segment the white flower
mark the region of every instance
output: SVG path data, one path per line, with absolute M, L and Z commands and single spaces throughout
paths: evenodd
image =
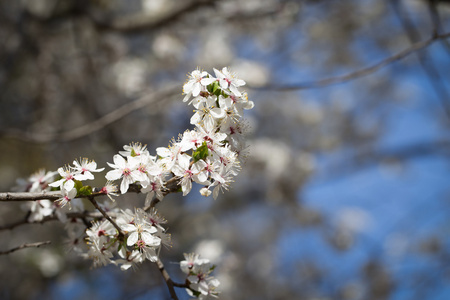
M 94 172 L 100 172 L 104 170 L 104 168 L 97 169 L 97 165 L 95 161 L 90 161 L 86 158 L 82 158 L 79 163 L 77 160 L 72 161 L 75 167 L 71 168 L 75 170 L 75 176 L 74 174 L 75 179 L 80 180 L 93 180 L 95 176 L 91 173 Z
M 215 74 L 219 81 L 220 85 L 222 89 L 227 89 L 229 88 L 232 93 L 239 97 L 241 94 L 238 90 L 237 88 L 241 86 L 245 85 L 245 81 L 241 79 L 235 78 L 235 74 L 234 74 L 229 71 L 228 71 L 227 67 L 224 67 L 221 72 L 220 70 L 214 69 Z
M 180 155 L 177 164 L 175 164 L 172 170 L 175 175 L 181 177 L 180 184 L 183 192 L 183 196 L 188 194 L 192 188 L 192 180 L 198 183 L 203 184 L 208 184 L 207 179 L 207 172 L 203 169 L 206 167 L 206 163 L 202 159 L 193 164 L 191 168 L 190 163 L 190 157 L 187 155 Z
M 199 106 L 194 115 L 191 117 L 190 122 L 192 124 L 200 127 L 204 127 L 206 131 L 212 131 L 216 125 L 216 118 L 220 113 L 220 108 L 218 112 L 211 110 L 215 103 L 215 97 L 208 97 L 206 101 L 199 104 Z
M 74 188 L 68 191 L 64 189 L 61 190 L 63 194 L 63 197 L 55 201 L 56 205 L 57 203 L 59 207 L 63 207 L 67 204 L 69 203 L 69 206 L 71 209 L 70 204 L 71 200 L 75 198 L 77 194 L 77 190 Z
M 112 181 L 107 181 L 105 185 L 101 188 L 100 193 L 107 195 L 112 202 L 116 201 L 111 197 L 114 196 L 118 196 L 118 194 L 116 193 L 118 190 L 117 186 L 112 183 Z
M 201 259 L 199 258 L 199 254 L 194 253 L 190 253 L 188 254 L 184 253 L 184 258 L 186 259 L 180 262 L 180 267 L 182 271 L 186 274 L 197 273 L 201 266 L 207 264 L 208 266 L 211 262 L 207 259 Z
M 89 258 L 92 259 L 94 263 L 94 267 L 105 265 L 112 263 L 111 259 L 113 256 L 111 252 L 105 248 L 104 243 L 106 238 L 102 237 L 101 238 L 97 238 L 90 240 L 90 248 L 87 254 L 85 255 Z
M 215 180 L 211 186 L 215 186 L 214 190 L 213 191 L 213 199 L 217 199 L 219 191 L 222 190 L 223 192 L 223 189 L 228 190 L 230 183 L 233 182 L 232 175 L 233 175 L 223 164 L 220 168 L 220 169 L 215 178 Z
M 196 69 L 190 74 L 189 75 L 188 81 L 183 85 L 183 93 L 187 95 L 183 100 L 183 102 L 186 102 L 189 98 L 190 95 L 197 97 L 204 88 L 206 86 L 216 80 L 216 79 L 211 77 L 207 78 L 205 77 L 209 75 L 207 72 Z
M 142 193 L 148 193 L 146 197 L 145 203 L 145 207 L 150 205 L 150 201 L 156 196 L 157 199 L 161 201 L 164 197 L 163 190 L 164 186 L 163 183 L 162 176 L 153 176 L 150 180 L 150 182 L 148 186 L 144 188 L 140 189 Z
M 162 231 L 165 231 L 161 224 L 166 224 L 167 222 L 167 220 L 165 218 L 158 214 L 157 210 L 154 208 L 152 208 L 148 214 L 147 217 L 150 224 L 158 229 Z
M 140 173 L 137 169 L 139 162 L 138 158 L 129 156 L 127 161 L 120 155 L 117 154 L 113 156 L 114 164 L 108 163 L 109 166 L 116 170 L 109 171 L 105 176 L 107 180 L 116 180 L 122 178 L 122 181 L 120 186 L 120 190 L 122 194 L 126 193 L 128 191 L 129 185 L 141 179 Z
M 30 202 L 30 209 L 29 207 L 30 214 L 28 218 L 28 222 L 38 222 L 42 221 L 44 217 L 52 215 L 54 210 L 54 206 L 51 200 L 38 200 L 36 201 Z
M 26 186 L 25 191 L 33 192 L 37 192 L 50 189 L 48 187 L 49 183 L 54 181 L 54 176 L 58 173 L 56 172 L 51 172 L 53 171 L 46 172 L 45 169 L 40 169 L 40 170 L 32 174 L 25 183 Z
M 99 238 L 102 236 L 108 237 L 109 236 L 113 236 L 115 235 L 117 231 L 113 225 L 108 221 L 98 222 L 93 220 L 91 228 L 86 229 L 86 233 L 89 238 L 89 239 L 93 240 L 94 239 Z
M 200 294 L 198 297 L 199 300 L 208 300 L 217 299 L 219 294 L 219 292 L 215 290 L 220 284 L 219 280 L 215 278 L 211 277 L 209 277 L 204 280 L 202 280 L 197 283 L 193 283 L 189 286 L 194 290 L 200 292 Z
M 157 163 L 161 168 L 164 171 L 171 171 L 172 168 L 176 162 L 181 152 L 181 148 L 179 144 L 178 143 L 174 143 L 168 148 L 163 147 L 159 147 L 156 149 L 157 153 L 160 158 L 158 159 Z
M 73 176 L 77 173 L 72 172 L 69 167 L 61 167 L 57 169 L 59 174 L 62 178 L 61 179 L 49 184 L 49 186 L 54 187 L 60 187 L 61 190 L 64 190 L 68 192 L 75 188 L 75 181 L 74 183 L 75 177 Z
M 179 144 L 181 148 L 181 151 L 186 152 L 189 150 L 194 149 L 198 147 L 202 144 L 203 141 L 199 135 L 197 131 L 193 130 L 192 131 L 186 130 L 183 134 L 182 140 Z
M 130 246 L 134 245 L 140 240 L 144 241 L 146 245 L 149 245 L 157 248 L 160 244 L 161 240 L 153 235 L 153 234 L 157 232 L 156 228 L 140 218 L 136 218 L 132 224 L 124 224 L 120 227 L 129 233 L 127 240 L 127 245 Z
M 146 149 L 147 146 L 140 143 L 132 143 L 129 145 L 124 145 L 123 147 L 125 151 L 119 151 L 119 155 L 120 154 L 125 157 L 132 156 L 149 155 L 149 153 Z
M 137 263 L 142 263 L 145 259 L 142 253 L 137 250 L 127 251 L 123 246 L 119 252 L 118 252 L 120 257 L 122 257 L 122 259 L 118 259 L 115 263 L 119 265 L 120 263 L 121 267 L 120 265 L 121 270 L 127 270 L 131 267 L 133 268 L 135 267 Z

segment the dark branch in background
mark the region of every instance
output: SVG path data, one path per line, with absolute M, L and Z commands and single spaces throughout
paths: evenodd
M 6 251 L 0 251 L 0 255 L 6 255 L 19 250 L 27 248 L 36 248 L 41 246 L 50 244 L 52 242 L 50 241 L 46 241 L 44 242 L 28 243 L 11 249 Z
M 196 1 L 178 1 L 170 10 L 161 12 L 157 15 L 141 14 L 135 14 L 128 16 L 104 21 L 100 20 L 94 16 L 90 17 L 99 29 L 104 29 L 132 33 L 136 33 L 152 29 L 161 28 L 169 25 L 175 21 L 189 13 L 207 6 L 212 6 L 218 0 L 198 0 Z
M 428 0 L 429 6 L 428 4 L 431 19 L 434 29 L 435 34 L 439 34 L 443 32 L 443 28 L 441 20 L 437 6 L 438 4 L 438 0 Z M 447 40 L 443 39 L 442 41 L 441 39 L 441 43 L 447 50 L 450 54 L 450 44 Z
M 11 230 L 22 225 L 29 224 L 42 224 L 50 221 L 54 221 L 58 220 L 57 216 L 55 215 L 47 216 L 42 219 L 43 220 L 31 222 L 28 220 L 29 214 L 27 214 L 24 218 L 18 221 L 6 225 L 0 226 L 0 231 L 7 230 Z M 101 218 L 104 216 L 99 212 L 90 212 L 87 211 L 83 212 L 70 212 L 66 214 L 67 218 L 70 219 L 78 218 L 82 219 L 89 218 Z M 113 212 L 108 212 L 108 216 L 115 217 L 115 213 Z
M 450 141 L 446 140 L 438 140 L 434 141 L 419 142 L 390 149 L 382 149 L 374 150 L 369 147 L 356 151 L 353 156 L 347 159 L 339 161 L 325 168 L 322 176 L 327 179 L 340 178 L 344 176 L 350 176 L 355 173 L 368 167 L 383 165 L 398 164 L 411 159 L 429 156 L 435 157 L 440 156 L 446 159 L 450 158 Z
M 0 133 L 1 134 L 11 138 L 16 138 L 28 142 L 40 143 L 59 142 L 69 142 L 83 137 L 100 130 L 109 125 L 119 120 L 129 114 L 146 106 L 165 99 L 179 92 L 179 85 L 173 85 L 160 91 L 158 91 L 142 97 L 130 103 L 125 104 L 117 109 L 105 115 L 94 121 L 68 131 L 63 132 L 61 133 L 49 134 L 34 132 L 24 132 L 20 130 L 6 130 Z
M 443 83 L 441 76 L 432 61 L 427 55 L 424 51 L 422 52 L 417 52 L 417 56 L 422 67 L 427 77 L 430 84 L 434 90 L 439 100 L 446 115 L 450 118 L 450 110 L 449 95 Z M 406 33 L 408 38 L 413 45 L 416 41 L 420 39 L 420 34 L 412 20 L 408 16 L 401 7 L 400 0 L 392 0 L 391 3 L 395 12 L 397 15 L 403 28 Z M 438 21 L 435 20 L 433 23 L 434 27 L 432 30 L 434 36 L 440 36 L 438 33 L 439 28 L 438 25 Z
M 429 46 L 439 40 L 450 38 L 450 32 L 439 34 L 433 34 L 430 38 L 413 44 L 409 47 L 379 62 L 350 73 L 344 75 L 326 78 L 314 81 L 308 81 L 290 84 L 280 85 L 269 85 L 261 87 L 249 87 L 256 90 L 267 90 L 282 91 L 297 90 L 319 88 L 336 84 L 345 82 L 363 77 L 373 73 L 390 64 L 406 57 L 413 53 L 423 49 Z

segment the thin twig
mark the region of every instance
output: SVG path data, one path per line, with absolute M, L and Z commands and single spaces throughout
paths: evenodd
M 260 87 L 251 87 L 256 90 L 266 90 L 283 91 L 307 89 L 319 88 L 345 82 L 363 77 L 375 72 L 380 69 L 390 64 L 406 57 L 413 53 L 425 48 L 437 41 L 446 39 L 450 37 L 450 32 L 440 34 L 436 34 L 425 40 L 413 44 L 409 47 L 399 52 L 376 63 L 350 73 L 344 75 L 326 78 L 320 80 L 282 85 L 268 85 Z
M 438 4 L 438 0 L 428 0 L 428 5 L 431 21 L 433 25 L 433 29 L 436 34 L 440 34 L 443 30 L 442 22 L 439 13 L 437 6 Z M 450 45 L 448 41 L 444 39 L 442 41 L 441 39 L 441 44 L 445 47 L 448 52 L 450 52 Z
M 171 294 L 172 299 L 177 300 L 178 298 L 175 291 L 174 287 L 177 287 L 184 288 L 188 287 L 186 283 L 182 284 L 173 282 L 168 273 L 165 269 L 164 265 L 158 258 L 156 261 L 157 266 L 163 277 L 169 290 L 170 296 Z
M 63 142 L 67 142 L 75 140 L 96 132 L 117 121 L 129 114 L 161 99 L 164 99 L 178 93 L 179 86 L 172 85 L 161 90 L 144 96 L 130 103 L 125 104 L 117 109 L 101 117 L 94 121 L 61 133 L 50 133 L 26 132 L 19 130 L 7 130 L 0 132 L 8 137 L 19 139 L 28 142 L 41 143 L 47 143 L 55 141 Z
M 450 118 L 450 105 L 448 102 L 449 94 L 443 82 L 443 80 L 438 70 L 435 66 L 432 59 L 427 57 L 427 53 L 424 51 L 416 53 L 420 64 L 431 86 L 434 90 L 438 99 L 441 103 L 442 107 L 448 118 Z M 418 40 L 420 39 L 420 34 L 419 30 L 407 13 L 402 8 L 399 0 L 392 0 L 391 2 L 394 10 L 397 15 L 404 30 L 408 38 L 412 45 Z M 439 36 L 437 23 L 433 22 L 434 27 L 432 29 L 433 36 L 437 37 Z
M 9 254 L 11 253 L 22 249 L 36 247 L 36 248 L 41 246 L 46 245 L 51 243 L 51 241 L 46 241 L 42 242 L 30 243 L 24 244 L 6 251 L 0 251 L 0 255 L 4 255 Z
M 7 230 L 11 230 L 19 226 L 27 224 L 42 224 L 47 222 L 52 221 L 58 220 L 57 216 L 53 214 L 49 216 L 44 217 L 42 220 L 36 221 L 29 221 L 28 217 L 29 219 L 30 212 L 28 212 L 24 218 L 16 222 L 0 226 L 0 231 Z M 90 212 L 87 211 L 83 212 L 70 212 L 66 214 L 66 215 L 68 219 L 79 218 L 83 219 L 86 218 L 101 218 L 104 216 L 99 212 L 94 212 L 96 211 Z M 114 217 L 116 213 L 112 212 L 107 213 L 109 216 Z
M 110 216 L 99 206 L 94 197 L 91 196 L 87 198 L 90 200 L 90 201 L 99 212 L 114 226 L 117 230 L 119 234 L 119 240 L 124 237 L 124 233 L 114 220 L 112 220 Z

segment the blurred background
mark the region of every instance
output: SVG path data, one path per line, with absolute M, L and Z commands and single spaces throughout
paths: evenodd
M 215 275 L 221 282 L 221 299 L 450 299 L 450 133 L 450 40 L 438 36 L 450 32 L 450 1 L 402 0 L 300 0 L 221 0 L 110 0 L 34 0 L 0 1 L 0 191 L 11 191 L 18 178 L 25 178 L 42 167 L 51 171 L 80 157 L 88 157 L 104 167 L 123 146 L 135 141 L 147 144 L 151 153 L 188 128 L 193 108 L 182 102 L 182 86 L 188 73 L 198 67 L 208 71 L 226 66 L 247 82 L 246 90 L 256 106 L 246 114 L 250 146 L 241 171 L 230 191 L 213 200 L 194 192 L 187 198 L 172 193 L 157 207 L 167 219 L 174 246 L 161 251 L 161 259 L 176 282 L 184 281 L 177 262 L 183 259 L 183 253 L 197 251 L 217 264 Z M 51 240 L 53 244 L 0 256 L 0 299 L 169 299 L 169 294 L 155 265 L 147 262 L 135 271 L 122 272 L 114 266 L 91 270 L 91 263 L 65 251 L 64 242 L 68 235 L 57 221 L 40 224 L 26 224 L 10 230 L 0 230 L 0 251 L 28 242 Z M 0 203 L 0 227 L 25 218 L 26 213 L 18 203 Z M 122 196 L 116 202 L 127 207 L 141 206 L 143 196 Z M 189 299 L 183 289 L 176 289 L 180 299 Z M 94 184 L 103 185 L 103 178 Z

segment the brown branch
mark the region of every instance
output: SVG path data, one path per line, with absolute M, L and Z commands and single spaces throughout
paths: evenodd
M 59 199 L 63 197 L 62 191 L 44 191 L 40 192 L 8 192 L 0 193 L 0 202 L 5 202 L 18 201 L 16 202 L 25 201 L 30 201 L 49 200 L 54 201 Z M 99 191 L 100 192 L 94 192 L 90 195 L 80 195 L 75 198 L 83 198 L 103 196 L 107 194 L 104 193 Z M 140 193 L 140 186 L 133 184 L 132 183 L 127 191 L 135 193 Z M 93 190 L 101 190 L 98 188 L 93 188 Z
M 268 90 L 283 91 L 307 89 L 319 88 L 345 82 L 369 75 L 390 64 L 406 57 L 413 53 L 425 48 L 437 41 L 446 39 L 450 37 L 450 32 L 440 34 L 436 34 L 425 40 L 414 43 L 409 47 L 391 56 L 386 58 L 379 62 L 350 73 L 344 75 L 326 78 L 320 80 L 307 82 L 301 82 L 292 84 L 280 85 L 268 85 L 261 87 L 250 87 L 256 90 Z
M 10 192 L 0 193 L 0 202 L 19 201 L 30 201 L 49 200 L 53 200 L 51 201 L 57 200 L 63 197 L 61 191 L 44 191 L 40 192 Z
M 125 235 L 121 228 L 118 226 L 116 222 L 112 220 L 110 216 L 100 207 L 92 195 L 88 197 L 89 200 L 100 213 L 116 228 L 119 234 L 119 240 L 123 240 L 123 238 Z
M 43 192 L 38 192 L 34 193 L 26 192 L 20 192 L 18 193 L 14 192 L 0 193 L 0 202 L 13 201 L 23 201 L 56 200 L 61 198 L 62 194 L 58 191 L 50 192 L 45 191 Z M 38 223 L 40 224 L 59 219 L 54 215 L 44 217 L 42 220 L 34 222 L 29 222 L 28 219 L 30 212 L 28 212 L 24 219 L 6 225 L 0 226 L 0 231 L 5 230 L 11 230 L 16 227 L 26 224 L 34 224 Z M 105 216 L 100 212 L 71 212 L 66 214 L 68 218 L 84 218 L 88 217 L 93 218 L 100 218 Z M 178 192 L 178 185 L 179 177 L 173 177 L 166 182 L 165 189 L 163 192 L 164 196 L 170 193 Z M 101 192 L 95 192 L 88 196 L 80 196 L 76 198 L 90 198 L 94 199 L 96 197 L 106 195 Z M 128 192 L 140 193 L 140 186 L 133 184 L 129 186 Z M 156 205 L 160 201 L 155 198 L 151 203 L 151 205 L 144 209 L 147 211 Z M 114 217 L 114 213 L 109 212 L 110 216 Z M 98 190 L 96 187 L 94 190 Z
M 40 242 L 24 244 L 6 251 L 0 251 L 0 255 L 4 255 L 9 254 L 11 253 L 22 249 L 36 247 L 36 248 L 41 246 L 46 245 L 51 243 L 51 241 L 46 241 L 44 242 Z
M 96 132 L 113 123 L 121 119 L 131 113 L 157 101 L 171 96 L 177 93 L 180 85 L 171 85 L 169 87 L 142 97 L 130 103 L 125 104 L 109 113 L 94 121 L 67 131 L 59 133 L 50 133 L 28 132 L 10 129 L 2 132 L 1 133 L 10 138 L 14 138 L 28 142 L 41 143 L 47 143 L 56 141 L 67 142 L 75 140 Z
M 174 287 L 186 288 L 188 287 L 187 283 L 182 284 L 174 282 L 173 281 L 170 277 L 168 273 L 165 269 L 164 265 L 158 258 L 156 261 L 157 266 L 163 277 L 169 290 L 170 296 L 171 294 L 172 299 L 177 300 L 178 298 L 175 291 Z

